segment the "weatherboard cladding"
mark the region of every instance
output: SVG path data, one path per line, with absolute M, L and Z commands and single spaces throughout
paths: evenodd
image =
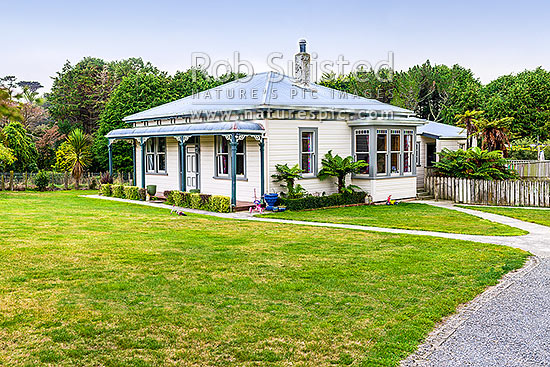
M 292 78 L 275 72 L 264 72 L 247 77 L 162 105 L 125 117 L 123 121 L 130 122 L 186 116 L 213 111 L 237 111 L 254 109 L 283 108 L 325 110 L 364 111 L 375 111 L 409 116 L 414 115 L 412 111 L 383 103 L 373 99 L 369 99 L 311 83 L 308 88 L 301 87 L 295 84 Z

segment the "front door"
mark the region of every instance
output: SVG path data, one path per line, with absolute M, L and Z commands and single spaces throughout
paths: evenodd
M 198 149 L 197 145 L 193 144 L 188 144 L 190 145 L 186 145 L 186 166 L 185 164 L 186 170 L 186 190 L 189 191 L 189 190 L 198 189 L 199 172 L 198 163 Z
M 437 160 L 436 149 L 436 144 L 434 143 L 427 143 L 426 146 L 426 167 L 432 167 Z

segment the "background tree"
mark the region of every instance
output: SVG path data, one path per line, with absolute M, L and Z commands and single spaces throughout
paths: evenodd
M 36 160 L 37 154 L 34 142 L 23 125 L 19 122 L 9 122 L 2 130 L 3 144 L 12 151 L 17 160 L 10 165 L 7 166 L 8 169 L 20 172 L 31 171 L 37 171 L 37 164 Z
M 491 151 L 502 151 L 505 157 L 507 154 L 507 149 L 510 143 L 509 139 L 510 133 L 510 126 L 513 120 L 510 116 L 495 120 L 489 120 L 485 118 L 480 118 L 473 120 L 477 130 L 476 135 L 481 140 L 482 148 Z
M 457 121 L 456 124 L 458 127 L 462 127 L 466 130 L 467 136 L 467 148 L 473 147 L 473 139 L 477 133 L 478 129 L 474 122 L 476 118 L 480 117 L 483 113 L 483 111 L 473 111 L 467 110 L 462 114 L 457 114 L 455 117 Z
M 90 164 L 92 159 L 91 148 L 91 139 L 79 129 L 75 129 L 68 135 L 66 143 L 67 145 L 67 150 L 66 159 L 72 173 L 72 175 L 75 180 L 75 185 L 77 189 L 82 175 Z

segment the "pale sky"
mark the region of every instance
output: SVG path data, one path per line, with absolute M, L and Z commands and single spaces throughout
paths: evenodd
M 485 83 L 499 76 L 541 66 L 550 70 L 550 2 L 526 0 L 522 1 L 320 1 L 192 1 L 78 1 L 1 1 L 2 28 L 9 33 L 2 40 L 2 54 L 0 58 L 0 76 L 14 75 L 20 80 L 35 80 L 50 88 L 52 76 L 61 69 L 66 60 L 76 63 L 85 56 L 99 57 L 108 61 L 137 56 L 170 73 L 190 67 L 192 52 L 206 52 L 213 61 L 232 59 L 236 50 L 241 58 L 250 61 L 256 72 L 270 70 L 266 58 L 271 52 L 282 52 L 285 60 L 292 59 L 298 48 L 297 43 L 300 38 L 307 38 L 309 52 L 317 52 L 319 60 L 336 60 L 340 54 L 353 63 L 361 59 L 373 64 L 388 58 L 388 52 L 393 52 L 395 70 L 401 70 L 429 59 L 432 63 L 452 65 L 456 63 L 469 68 Z

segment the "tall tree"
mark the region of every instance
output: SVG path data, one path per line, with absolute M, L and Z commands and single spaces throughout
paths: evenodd
M 510 143 L 509 139 L 510 135 L 510 126 L 513 120 L 510 116 L 495 120 L 489 120 L 485 118 L 478 118 L 473 121 L 476 127 L 476 136 L 480 138 L 482 145 L 482 149 L 485 149 L 489 151 L 502 151 L 505 157 L 507 154 L 507 149 Z
M 8 167 L 7 168 L 20 172 L 29 171 L 37 171 L 36 157 L 37 155 L 35 145 L 29 133 L 20 122 L 11 122 L 4 126 L 2 133 L 4 142 L 4 145 L 12 151 L 17 160 Z
M 78 189 L 81 177 L 86 169 L 91 163 L 92 158 L 91 149 L 91 139 L 79 129 L 75 129 L 68 135 L 66 143 L 68 147 L 67 152 L 67 156 L 66 158 L 68 163 L 71 168 L 72 175 L 75 180 L 75 185 Z
M 478 130 L 478 129 L 475 123 L 475 119 L 479 117 L 483 114 L 483 111 L 472 111 L 466 110 L 463 114 L 459 114 L 455 116 L 456 120 L 457 120 L 456 125 L 465 129 L 467 134 L 467 148 L 473 147 L 473 139 Z
M 54 79 L 51 92 L 47 96 L 49 113 L 57 121 L 64 132 L 68 132 L 79 126 L 88 134 L 93 134 L 97 129 L 100 116 L 112 93 L 125 76 L 144 70 L 155 70 L 151 64 L 143 62 L 140 58 L 136 58 L 108 63 L 98 58 L 86 57 L 74 66 L 68 61 Z

